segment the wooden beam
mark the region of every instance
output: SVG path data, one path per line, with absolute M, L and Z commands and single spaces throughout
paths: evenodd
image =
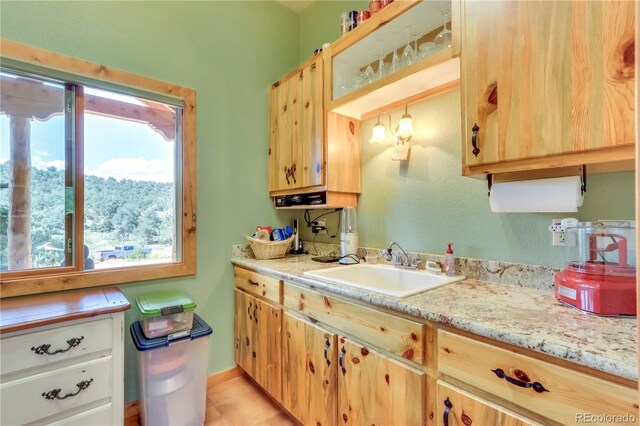
M 17 270 L 28 269 L 32 267 L 31 252 L 31 167 L 30 140 L 30 118 L 17 116 L 10 116 L 10 173 L 9 196 L 9 221 L 8 244 L 8 270 Z
M 64 113 L 64 88 L 54 85 L 46 85 L 30 79 L 20 77 L 14 78 L 3 76 L 0 80 L 2 88 L 0 95 L 0 112 L 10 116 L 16 115 L 35 118 L 42 121 Z M 148 125 L 168 141 L 176 140 L 175 109 L 160 103 L 143 100 L 138 100 L 143 105 L 137 105 L 119 100 L 89 94 L 85 94 L 85 112 L 92 114 L 141 123 Z

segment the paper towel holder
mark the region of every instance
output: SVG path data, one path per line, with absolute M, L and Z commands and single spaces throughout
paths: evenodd
M 546 169 L 511 172 L 500 173 L 496 174 L 487 174 L 488 196 L 490 196 L 492 185 L 493 183 L 539 179 L 573 176 L 581 176 L 581 193 L 584 197 L 587 188 L 586 169 L 586 165 L 583 165 L 577 166 L 572 166 Z

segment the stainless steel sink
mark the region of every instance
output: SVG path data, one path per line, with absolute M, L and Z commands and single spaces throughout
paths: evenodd
M 438 275 L 422 271 L 399 269 L 392 266 L 382 265 L 358 264 L 308 271 L 304 272 L 303 275 L 324 281 L 351 286 L 399 298 L 406 297 L 465 279 L 465 276 L 447 276 L 443 274 Z

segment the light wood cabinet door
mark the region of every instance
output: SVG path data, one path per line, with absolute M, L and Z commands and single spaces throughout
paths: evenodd
M 518 426 L 526 426 L 539 424 L 509 411 L 498 405 L 488 402 L 462 390 L 438 380 L 437 387 L 437 411 L 438 415 L 436 423 L 440 426 L 485 425 Z
M 338 349 L 338 418 L 341 425 L 424 425 L 425 399 L 425 374 L 421 371 L 410 367 L 381 353 L 341 337 Z
M 635 2 L 614 0 L 605 2 L 598 1 L 570 2 L 560 1 L 464 1 L 463 6 L 462 66 L 463 128 L 463 173 L 470 174 L 585 164 L 633 159 L 634 131 L 634 12 Z M 513 167 L 504 167 L 507 162 L 513 162 Z
M 337 368 L 338 364 L 337 351 L 337 335 L 312 324 L 285 313 L 283 319 L 283 369 L 286 373 L 283 377 L 282 405 L 304 425 L 311 425 L 328 426 L 337 424 Z
M 323 102 L 323 63 L 321 55 L 312 62 L 287 76 L 272 87 L 270 102 L 269 191 L 292 190 L 325 184 Z
M 281 382 L 282 378 L 281 357 L 281 319 L 282 309 L 235 289 L 235 316 L 234 320 L 235 348 L 235 359 L 237 364 L 276 399 L 281 399 Z

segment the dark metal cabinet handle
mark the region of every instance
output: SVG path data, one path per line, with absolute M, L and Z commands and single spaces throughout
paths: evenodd
M 43 344 L 39 346 L 35 347 L 31 347 L 31 350 L 35 352 L 35 354 L 40 355 L 54 355 L 60 353 L 64 353 L 77 346 L 81 343 L 85 336 L 75 337 L 66 341 L 69 346 L 65 349 L 58 349 L 52 352 L 48 351 L 51 346 L 50 344 Z
M 331 366 L 331 362 L 328 358 L 328 351 L 330 347 L 330 342 L 327 338 L 324 350 L 324 357 L 326 361 L 327 366 Z
M 514 385 L 525 388 L 532 388 L 536 393 L 549 392 L 541 383 L 537 382 L 527 382 L 508 376 L 502 369 L 499 368 L 491 371 L 495 373 L 498 378 L 503 378 L 508 382 Z
M 449 397 L 447 397 L 444 402 L 445 407 L 446 407 L 443 414 L 443 420 L 444 426 L 449 426 L 449 420 L 448 422 L 449 414 L 449 413 L 452 408 L 452 404 L 449 399 Z
M 256 304 L 254 308 L 254 312 L 253 314 L 255 321 L 255 323 L 258 323 L 258 318 L 257 313 L 258 309 L 258 305 Z
M 251 301 L 250 304 L 247 310 L 248 315 L 250 319 L 253 319 L 251 313 L 251 308 L 253 307 L 253 303 Z
M 297 171 L 296 164 L 294 163 L 291 168 L 290 170 L 291 172 L 291 176 L 295 184 L 297 181 L 295 175 L 296 169 Z
M 476 158 L 480 152 L 480 150 L 477 145 L 477 134 L 480 129 L 476 122 L 474 125 L 472 129 L 472 144 L 473 148 L 472 153 L 473 153 Z
M 84 390 L 90 386 L 94 379 L 92 378 L 89 380 L 82 381 L 76 384 L 77 388 L 78 388 L 77 392 L 73 393 L 68 393 L 61 397 L 60 395 L 61 389 L 54 389 L 48 392 L 43 392 L 42 395 L 45 399 L 50 400 L 59 399 L 57 400 L 62 400 L 66 399 L 70 397 L 74 397 Z
M 248 279 L 248 283 L 253 286 L 259 286 L 259 283 L 256 281 L 254 281 L 250 279 Z
M 343 347 L 341 349 L 339 359 L 339 365 L 344 376 L 345 373 L 346 375 L 346 369 L 344 366 L 344 355 L 346 354 L 346 350 L 343 345 Z
M 286 167 L 285 168 L 285 176 L 288 186 L 290 183 L 289 177 L 290 175 L 290 169 Z

